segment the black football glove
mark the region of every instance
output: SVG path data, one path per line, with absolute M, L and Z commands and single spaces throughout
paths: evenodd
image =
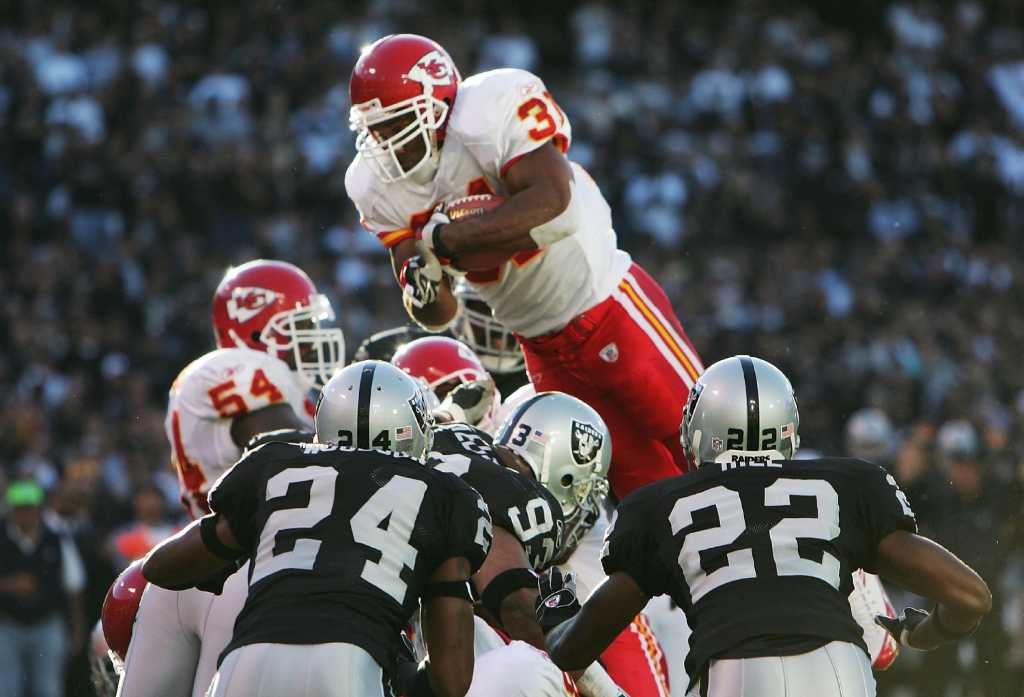
M 400 274 L 399 279 L 403 292 L 416 308 L 422 308 L 433 303 L 437 298 L 438 290 L 444 274 L 440 263 L 436 257 L 418 255 L 409 258 L 403 265 Z
M 496 389 L 493 380 L 488 378 L 460 384 L 447 394 L 439 409 L 451 415 L 453 421 L 477 426 L 492 407 Z
M 910 648 L 916 648 L 909 643 L 909 638 L 915 628 L 929 616 L 928 612 L 914 608 L 906 608 L 898 617 L 892 618 L 882 615 L 877 615 L 874 621 L 888 632 L 900 645 Z
M 564 574 L 558 566 L 550 568 L 549 572 L 539 577 L 539 595 L 535 606 L 538 622 L 545 634 L 556 626 L 576 615 L 581 608 L 576 591 L 575 575 L 572 571 Z

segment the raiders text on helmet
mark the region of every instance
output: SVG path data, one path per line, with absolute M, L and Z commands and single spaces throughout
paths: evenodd
M 430 449 L 433 439 L 433 416 L 426 406 L 424 390 L 419 383 L 389 363 L 371 360 L 353 363 L 342 370 L 323 387 L 317 407 L 315 421 L 317 443 L 337 443 L 342 446 L 398 452 L 422 459 Z
M 687 453 L 697 465 L 711 461 L 736 466 L 766 466 L 775 460 L 792 459 L 799 445 L 799 415 L 793 389 L 787 377 L 776 367 L 762 359 L 740 355 L 721 360 L 708 368 L 693 387 L 684 410 L 679 439 Z

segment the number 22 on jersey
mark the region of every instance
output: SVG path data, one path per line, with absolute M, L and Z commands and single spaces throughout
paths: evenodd
M 743 547 L 724 554 L 724 563 L 713 568 L 702 562 L 702 555 L 720 548 L 732 546 L 748 528 L 740 494 L 721 485 L 710 489 L 682 498 L 676 502 L 669 516 L 672 534 L 676 535 L 694 523 L 694 512 L 712 508 L 717 512 L 718 526 L 687 533 L 677 560 L 685 576 L 694 603 L 709 592 L 730 582 L 757 577 L 752 547 Z M 840 585 L 840 562 L 834 555 L 822 550 L 820 562 L 800 556 L 798 545 L 799 539 L 833 540 L 839 536 L 839 499 L 834 487 L 828 481 L 780 478 L 765 489 L 763 503 L 767 509 L 789 506 L 793 496 L 814 497 L 818 514 L 813 518 L 783 518 L 769 530 L 771 552 L 778 576 L 798 575 L 817 578 L 838 589 Z

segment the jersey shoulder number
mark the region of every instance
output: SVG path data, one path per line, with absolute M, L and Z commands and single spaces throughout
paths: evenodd
M 293 373 L 283 361 L 264 353 L 242 348 L 230 348 L 213 351 L 196 360 L 183 370 L 170 390 L 170 407 L 190 416 L 207 419 L 230 418 L 280 402 L 301 405 L 304 397 L 302 389 Z M 304 413 L 299 406 L 298 415 Z

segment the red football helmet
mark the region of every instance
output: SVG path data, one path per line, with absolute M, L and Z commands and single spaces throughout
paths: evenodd
M 365 49 L 354 66 L 350 81 L 350 128 L 357 132 L 356 148 L 374 167 L 378 176 L 385 182 L 398 181 L 426 168 L 437 167 L 438 143 L 456 96 L 461 77 L 451 58 L 438 43 L 413 33 L 385 36 Z M 424 141 L 425 152 L 418 162 L 405 167 L 399 161 L 398 152 L 418 137 Z M 410 114 L 414 116 L 411 122 L 395 134 L 379 139 L 370 127 Z
M 306 273 L 290 263 L 271 260 L 254 260 L 228 270 L 215 292 L 212 312 L 214 330 L 218 347 L 227 348 L 244 346 L 276 356 L 288 363 L 311 385 L 325 384 L 344 363 L 344 337 L 340 328 L 319 327 L 321 321 L 333 321 L 335 316 L 329 300 L 318 292 Z
M 467 346 L 458 340 L 440 336 L 420 338 L 410 342 L 398 349 L 390 361 L 406 373 L 419 380 L 441 400 L 455 387 L 461 383 L 490 378 L 479 357 Z
M 102 606 L 101 619 L 103 634 L 110 651 L 112 661 L 119 672 L 126 655 L 132 635 L 133 627 L 143 593 L 149 582 L 142 576 L 142 567 L 143 559 L 139 559 L 131 563 L 117 578 L 109 589 Z

